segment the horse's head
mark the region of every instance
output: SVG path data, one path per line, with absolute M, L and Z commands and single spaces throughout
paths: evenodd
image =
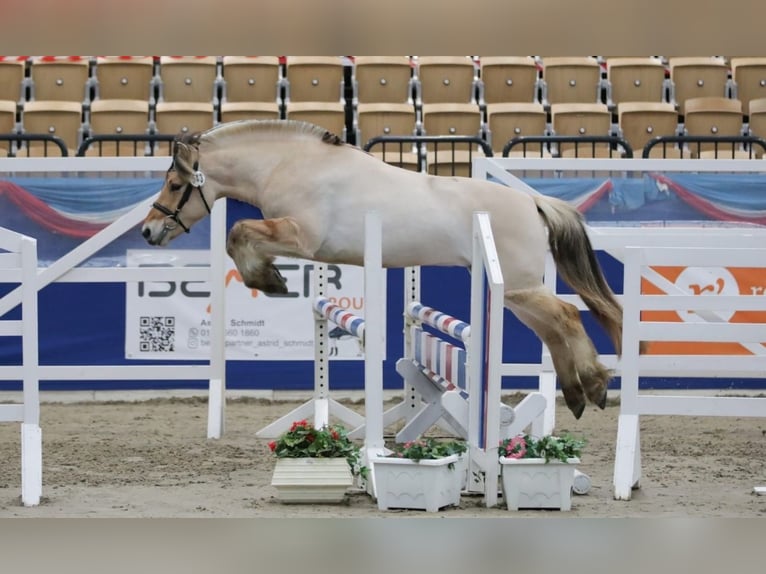
M 152 245 L 164 245 L 184 231 L 188 233 L 192 226 L 210 212 L 214 197 L 205 197 L 205 177 L 199 166 L 199 134 L 192 134 L 175 141 L 173 147 L 173 160 L 167 172 L 163 186 L 157 199 L 144 221 L 142 228 L 142 236 Z

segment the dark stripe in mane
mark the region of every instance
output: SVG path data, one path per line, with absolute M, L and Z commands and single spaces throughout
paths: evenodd
M 203 132 L 179 136 L 180 140 L 193 145 L 197 144 L 203 139 L 212 143 L 222 138 L 250 133 L 279 134 L 302 134 L 315 137 L 325 143 L 337 146 L 345 145 L 344 141 L 337 135 L 319 126 L 307 122 L 292 120 L 241 120 L 222 124 Z

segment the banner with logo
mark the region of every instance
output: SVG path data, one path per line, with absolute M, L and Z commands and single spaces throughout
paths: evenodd
M 702 296 L 714 297 L 718 295 L 755 295 L 766 296 L 766 270 L 758 268 L 687 267 L 652 267 L 652 269 L 684 293 Z M 739 355 L 766 354 L 766 343 L 700 342 L 650 342 L 648 353 L 653 354 L 722 355 Z M 715 312 L 715 319 L 732 323 L 764 323 L 764 341 L 766 341 L 766 312 L 752 311 L 720 310 Z M 643 311 L 642 320 L 649 321 L 676 322 L 680 321 L 693 322 L 703 322 L 707 319 L 692 311 Z M 642 283 L 642 292 L 646 294 L 666 294 L 667 290 L 659 287 L 644 277 Z
M 233 261 L 226 255 L 226 310 L 225 331 L 227 360 L 310 360 L 314 358 L 313 262 L 293 259 L 277 258 L 275 264 L 286 280 L 289 291 L 284 295 L 272 296 L 245 287 Z M 210 337 L 209 283 L 200 281 L 129 282 L 126 286 L 126 359 L 203 359 L 209 357 Z M 362 267 L 328 264 L 328 298 L 359 315 L 364 316 L 364 271 Z M 127 250 L 127 265 L 132 267 L 151 266 L 208 266 L 209 250 L 154 250 Z M 356 339 L 329 324 L 330 356 L 334 359 L 363 359 L 363 351 Z

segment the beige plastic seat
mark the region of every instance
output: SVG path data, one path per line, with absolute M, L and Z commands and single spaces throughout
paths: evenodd
M 527 56 L 518 57 L 510 56 L 500 57 L 481 57 L 480 64 L 479 99 L 481 104 L 486 105 L 509 103 L 531 103 L 539 101 L 538 96 L 539 73 L 537 63 L 534 58 Z
M 380 136 L 411 136 L 417 133 L 416 111 L 413 105 L 408 103 L 359 103 L 357 107 L 356 122 L 356 142 L 358 146 L 363 148 L 373 138 Z M 370 153 L 383 160 L 414 171 L 418 171 L 419 159 L 413 143 L 405 142 L 400 145 L 399 143 L 384 144 L 377 144 L 370 149 Z
M 24 89 L 25 73 L 25 61 L 17 59 L 2 59 L 0 62 L 0 101 L 11 101 L 22 104 L 25 99 Z
M 727 97 L 727 87 L 729 70 L 724 59 L 713 57 L 675 57 L 669 59 L 670 77 L 672 83 L 673 101 L 677 106 L 680 115 L 685 115 L 686 111 L 685 105 L 686 101 L 693 98 L 708 97 Z
M 608 136 L 611 128 L 611 115 L 606 104 L 594 103 L 562 103 L 551 105 L 551 125 L 554 134 L 558 136 Z M 589 143 L 579 146 L 574 143 L 560 143 L 558 146 L 559 152 L 563 157 L 565 150 L 578 148 L 578 156 L 593 155 L 593 145 Z M 600 148 L 609 149 L 609 144 L 596 144 L 596 151 Z
M 624 102 L 617 105 L 618 121 L 622 137 L 632 147 L 635 157 L 641 157 L 643 149 L 650 140 L 660 136 L 673 136 L 677 134 L 678 124 L 678 116 L 674 105 L 667 102 Z M 654 150 L 663 150 L 662 146 L 654 146 L 649 153 L 658 153 Z
M 16 130 L 16 102 L 12 101 L 0 100 L 0 133 L 5 134 L 13 134 Z M 0 140 L 0 157 L 8 156 L 8 150 L 13 148 L 11 141 Z
M 470 57 L 460 56 L 422 56 L 417 59 L 416 73 L 418 81 L 417 85 L 418 95 L 417 104 L 454 103 L 459 103 L 463 104 L 476 102 L 476 84 L 478 79 L 476 65 Z
M 686 100 L 686 112 L 684 120 L 684 129 L 688 135 L 711 136 L 737 136 L 742 134 L 743 122 L 742 106 L 740 101 L 722 97 L 706 97 L 702 98 L 693 98 Z M 715 143 L 703 143 L 699 147 L 694 143 L 692 151 L 695 156 L 698 151 L 715 149 Z M 722 144 L 717 148 L 723 153 L 731 154 L 732 144 Z
M 750 100 L 748 127 L 750 135 L 766 140 L 766 97 Z M 763 157 L 764 153 L 761 147 L 756 145 L 754 147 L 757 157 Z
M 139 100 L 154 101 L 153 87 L 154 69 L 154 58 L 150 56 L 129 56 L 125 57 L 97 57 L 94 75 L 96 82 L 96 99 Z
M 264 102 L 255 101 L 251 102 L 225 102 L 220 104 L 221 120 L 222 123 L 244 120 L 275 120 L 280 119 L 281 115 L 279 105 L 275 102 Z
M 31 100 L 46 101 L 60 101 L 75 102 L 81 105 L 88 103 L 89 62 L 86 58 L 76 59 L 56 58 L 58 59 L 34 58 L 30 67 L 31 89 Z
M 158 75 L 160 83 L 160 101 L 169 102 L 185 102 L 216 103 L 217 99 L 217 81 L 218 77 L 217 64 L 217 58 L 213 56 L 196 57 L 192 56 L 179 57 L 171 56 L 162 56 L 160 60 Z
M 406 103 L 360 103 L 357 108 L 356 127 L 356 143 L 361 147 L 372 138 L 378 136 L 409 136 L 415 134 L 417 129 L 416 113 L 414 106 Z
M 441 103 L 437 104 L 423 104 L 422 111 L 422 118 L 423 134 L 430 136 L 465 136 L 480 137 L 483 130 L 481 111 L 478 104 L 464 103 Z M 469 145 L 461 143 L 456 145 L 455 149 L 468 149 Z
M 601 68 L 599 62 L 594 57 L 545 57 L 543 61 L 543 69 L 542 76 L 544 83 L 544 103 L 550 105 L 562 103 L 596 103 L 601 101 L 600 93 L 601 83 Z
M 156 107 L 155 117 L 156 133 L 173 135 L 203 131 L 211 128 L 215 125 L 214 107 L 212 103 L 204 102 L 159 102 Z
M 399 104 L 413 104 L 414 85 L 412 60 L 409 56 L 357 56 L 354 61 L 353 72 L 354 100 L 360 104 L 390 103 Z
M 60 138 L 65 144 L 69 155 L 75 155 L 79 144 L 82 132 L 82 105 L 76 102 L 64 101 L 45 101 L 38 100 L 24 103 L 22 118 L 22 124 L 23 132 L 27 134 L 46 134 Z M 60 151 L 56 146 L 39 142 L 29 142 L 26 146 L 26 150 L 17 154 L 34 156 L 49 155 L 60 155 Z
M 149 130 L 149 101 L 143 100 L 98 99 L 92 102 L 90 114 L 90 135 L 140 135 L 145 136 Z M 93 142 L 86 151 L 86 155 L 105 156 L 142 156 L 146 154 L 146 148 L 147 140 L 136 142 Z
M 345 105 L 340 102 L 291 102 L 286 106 L 286 119 L 300 121 L 308 122 L 321 127 L 347 141 L 346 118 Z
M 453 154 L 452 149 L 446 148 L 435 151 L 429 151 L 426 156 L 426 170 L 428 174 L 432 175 L 466 177 L 471 177 L 472 173 L 472 159 L 476 157 L 485 157 L 482 148 L 470 151 L 464 150 L 455 150 Z
M 766 57 L 749 57 L 747 58 L 730 58 L 732 79 L 736 90 L 736 98 L 742 102 L 743 110 L 743 115 L 750 116 L 750 101 L 759 99 L 766 98 Z
M 328 102 L 333 103 L 344 102 L 345 98 L 344 90 L 345 88 L 343 60 L 339 57 L 331 56 L 288 56 L 286 60 L 286 102 Z
M 249 103 L 253 102 L 278 104 L 281 100 L 280 93 L 280 88 L 282 80 L 281 66 L 278 56 L 224 56 L 222 62 L 223 88 L 222 103 Z
M 487 131 L 494 155 L 501 155 L 505 145 L 514 138 L 528 136 L 540 136 L 545 135 L 547 124 L 547 115 L 542 104 L 538 103 L 496 103 L 487 105 Z M 525 155 L 523 149 L 527 155 L 540 157 L 541 143 L 529 143 L 522 147 L 513 148 L 510 150 Z
M 665 87 L 666 89 L 665 66 L 661 59 L 652 57 L 631 58 L 627 57 L 621 58 L 607 58 L 608 104 L 613 107 L 626 102 L 652 102 L 657 103 L 666 101 Z

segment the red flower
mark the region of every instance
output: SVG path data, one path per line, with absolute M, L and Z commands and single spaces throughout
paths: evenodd
M 339 433 L 335 430 L 333 429 L 330 434 L 333 440 L 338 440 L 340 437 Z
M 270 441 L 268 444 L 268 446 L 271 452 L 274 452 L 277 446 L 276 441 Z
M 306 419 L 298 421 L 293 422 L 291 427 L 289 432 L 293 432 L 299 428 L 299 427 L 304 428 L 308 426 L 308 423 Z
M 306 441 L 310 443 L 314 442 L 315 438 L 316 437 L 312 434 L 308 434 L 310 435 L 306 435 Z

